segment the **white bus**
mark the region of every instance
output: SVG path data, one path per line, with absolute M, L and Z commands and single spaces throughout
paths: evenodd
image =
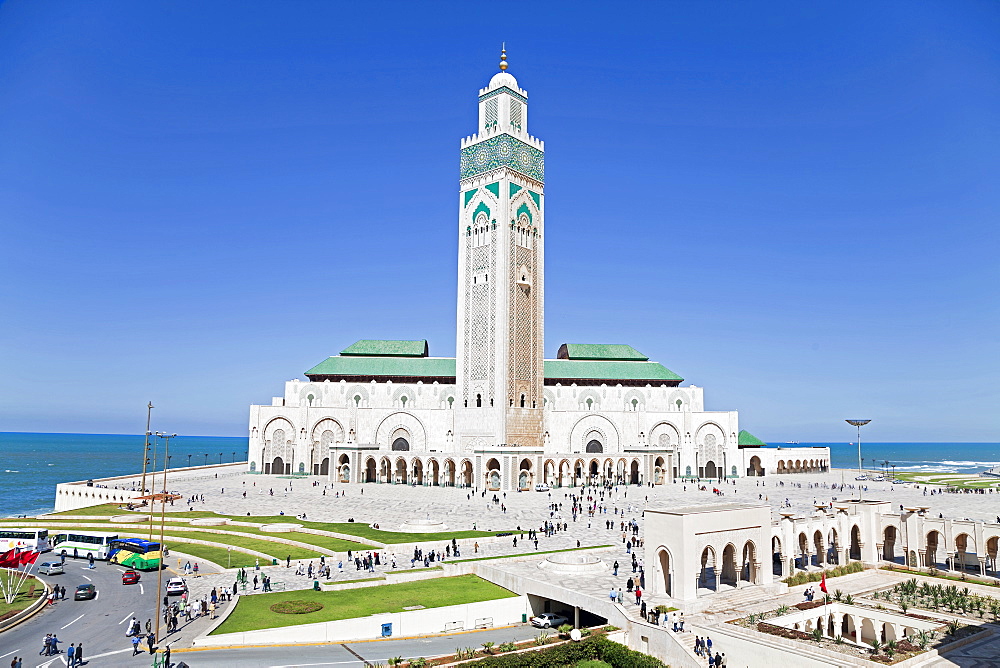
M 59 554 L 64 554 L 68 557 L 79 557 L 86 558 L 91 554 L 95 559 L 106 560 L 111 549 L 111 542 L 118 539 L 118 535 L 113 533 L 76 531 L 56 534 L 52 548 Z
M 49 530 L 42 528 L 0 528 L 0 552 L 5 552 L 15 548 L 26 549 L 37 552 L 46 552 L 52 549 L 49 540 Z

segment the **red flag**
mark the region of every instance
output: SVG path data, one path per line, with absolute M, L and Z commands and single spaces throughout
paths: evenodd
M 826 584 L 826 580 L 825 571 L 822 576 L 821 585 L 820 583 L 820 588 L 822 592 L 827 593 L 828 591 Z
M 0 567 L 18 567 L 19 562 L 18 556 L 15 550 L 12 549 L 0 554 Z
M 34 564 L 36 560 L 40 553 L 28 550 L 19 555 L 18 565 Z

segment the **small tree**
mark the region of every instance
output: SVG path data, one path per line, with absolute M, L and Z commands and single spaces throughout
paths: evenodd
M 496 643 L 492 641 L 482 642 L 482 646 L 485 654 L 491 654 L 492 650 Z
M 882 645 L 879 639 L 876 638 L 870 641 L 871 651 L 873 656 L 877 656 L 881 649 Z
M 841 590 L 837 589 L 836 589 L 833 596 L 834 600 L 838 602 L 842 600 L 843 594 Z
M 823 637 L 823 633 L 821 628 L 816 627 L 811 633 L 812 639 L 817 643 L 821 641 Z

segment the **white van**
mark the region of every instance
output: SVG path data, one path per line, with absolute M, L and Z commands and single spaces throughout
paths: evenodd
M 37 573 L 47 575 L 64 574 L 64 570 L 63 565 L 59 562 L 44 562 L 37 567 Z

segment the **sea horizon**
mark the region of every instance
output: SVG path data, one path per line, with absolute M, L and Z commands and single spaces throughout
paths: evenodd
M 142 452 L 145 440 L 145 434 L 104 434 L 61 432 L 0 432 L 0 516 L 31 515 L 53 511 L 56 483 L 133 474 L 142 471 Z M 1000 442 L 922 442 L 906 441 L 866 442 L 862 441 L 862 454 L 865 469 L 880 469 L 887 460 L 896 473 L 940 471 L 946 473 L 976 473 L 1000 465 Z M 189 466 L 246 460 L 249 442 L 248 436 L 182 436 L 171 439 L 169 467 L 173 469 Z M 829 447 L 831 451 L 831 468 L 857 470 L 858 456 L 856 442 L 826 442 L 772 443 L 767 447 Z M 150 468 L 162 469 L 162 446 L 150 444 Z

